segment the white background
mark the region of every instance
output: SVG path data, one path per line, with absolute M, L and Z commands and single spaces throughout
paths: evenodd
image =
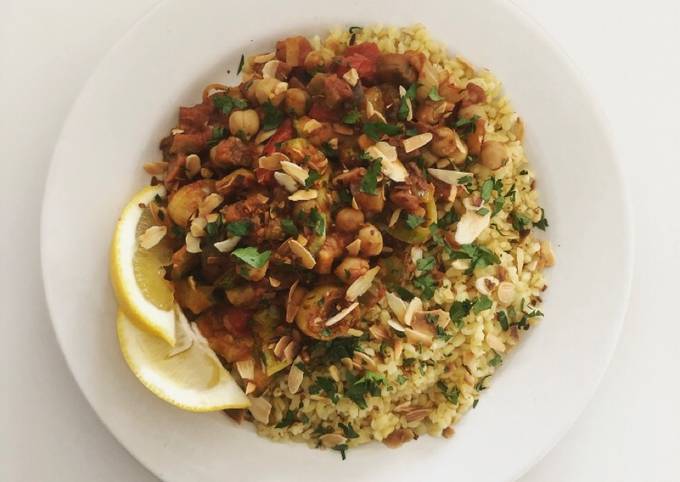
M 517 4 L 540 22 L 585 75 L 591 89 L 607 114 L 630 191 L 635 219 L 635 275 L 630 303 L 621 338 L 611 365 L 595 398 L 567 436 L 521 482 L 624 481 L 680 481 L 680 308 L 675 304 L 680 294 L 680 199 L 678 188 L 680 181 L 680 4 L 674 1 L 516 0 Z M 114 2 L 68 1 L 0 1 L 0 223 L 0 311 L 1 315 L 0 382 L 0 481 L 150 481 L 157 480 L 122 448 L 102 425 L 79 391 L 59 350 L 47 314 L 41 283 L 39 252 L 39 216 L 44 182 L 51 152 L 70 105 L 99 60 L 112 45 L 157 0 L 118 0 Z M 87 229 L 87 226 L 64 226 L 64 229 Z M 507 450 L 522 451 L 521 442 Z

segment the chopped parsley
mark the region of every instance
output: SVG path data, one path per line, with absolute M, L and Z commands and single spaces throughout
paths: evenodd
M 233 97 L 226 95 L 216 95 L 212 97 L 214 107 L 219 110 L 224 114 L 227 115 L 234 109 L 244 109 L 248 107 L 248 104 L 246 100 Z
M 406 224 L 410 229 L 414 229 L 424 223 L 425 219 L 421 216 L 410 214 L 408 214 L 406 220 Z
M 476 300 L 472 306 L 472 310 L 476 315 L 491 308 L 493 303 L 491 299 L 487 295 L 482 295 Z
M 503 360 L 502 359 L 501 355 L 494 351 L 494 357 L 489 361 L 489 365 L 493 367 L 497 367 L 501 365 Z
M 494 190 L 495 182 L 493 178 L 487 178 L 482 185 L 481 190 L 481 197 L 484 201 L 488 201 L 490 198 L 492 191 Z
M 378 176 L 381 172 L 381 159 L 374 159 L 372 161 L 367 169 L 366 173 L 361 180 L 360 185 L 360 191 L 372 195 L 376 195 L 377 184 L 377 180 Z
M 381 392 L 380 385 L 384 384 L 385 380 L 384 376 L 376 372 L 370 371 L 366 371 L 363 376 L 359 378 L 348 372 L 347 377 L 348 386 L 345 392 L 345 396 L 351 399 L 358 406 L 363 409 L 367 408 L 367 404 L 365 399 L 366 395 L 379 396 Z
M 524 215 L 513 211 L 510 215 L 510 219 L 513 227 L 516 231 L 521 232 L 526 231 L 530 228 L 532 223 L 530 219 Z
M 508 317 L 505 311 L 499 311 L 498 313 L 497 311 L 497 316 L 499 323 L 504 331 L 507 331 L 509 327 L 509 322 Z
M 358 438 L 359 434 L 354 430 L 351 424 L 349 424 L 339 423 L 338 425 L 342 430 L 345 437 L 349 439 Z
M 449 311 L 451 318 L 453 322 L 458 328 L 462 328 L 463 324 L 463 319 L 470 313 L 472 306 L 472 302 L 469 300 L 462 301 L 455 301 L 452 305 Z
M 361 118 L 360 112 L 356 109 L 352 109 L 352 110 L 345 114 L 342 120 L 342 122 L 346 124 L 353 125 L 357 123 Z
M 437 334 L 436 333 L 436 338 L 441 340 L 446 341 L 450 340 L 453 337 L 445 331 L 445 329 L 440 326 L 436 326 L 436 330 Z
M 271 251 L 267 250 L 261 253 L 254 247 L 244 247 L 246 248 L 235 249 L 231 254 L 245 263 L 250 266 L 257 269 L 263 267 L 267 262 L 271 254 Z
M 219 143 L 219 141 L 225 138 L 225 128 L 221 126 L 216 126 L 212 128 L 211 137 L 208 141 L 208 147 L 212 147 Z
M 405 93 L 401 98 L 400 105 L 398 111 L 398 118 L 401 120 L 407 120 L 409 113 L 409 102 L 410 100 L 412 110 L 412 104 L 416 96 L 417 85 L 418 84 L 414 83 L 407 89 Z
M 235 236 L 246 236 L 251 228 L 252 225 L 250 220 L 246 219 L 227 223 L 226 226 L 227 232 Z
M 541 216 L 538 222 L 533 223 L 534 226 L 539 229 L 545 231 L 545 229 L 550 226 L 549 225 L 547 218 L 545 217 L 545 213 L 544 209 L 541 208 Z
M 490 377 L 490 375 L 486 375 L 478 380 L 474 387 L 478 392 L 480 392 L 486 389 L 485 382 L 488 377 Z
M 430 299 L 434 294 L 437 285 L 434 279 L 429 274 L 425 274 L 420 276 L 413 279 L 413 283 L 415 287 L 421 291 L 421 297 L 425 299 Z
M 420 271 L 428 272 L 432 270 L 436 264 L 434 256 L 430 256 L 419 259 L 416 263 L 416 269 Z
M 310 188 L 317 180 L 321 178 L 321 175 L 315 170 L 311 169 L 309 172 L 308 176 L 305 180 L 304 185 L 305 188 Z
M 297 236 L 299 232 L 293 220 L 285 218 L 281 220 L 281 224 L 283 231 L 287 234 L 291 236 Z
M 389 124 L 382 122 L 367 122 L 363 124 L 363 133 L 372 139 L 378 141 L 384 135 L 392 136 L 400 134 L 402 132 L 402 128 L 397 125 Z
M 324 363 L 331 364 L 338 362 L 343 358 L 352 357 L 358 346 L 359 341 L 357 337 L 341 337 L 326 341 L 319 341 L 314 344 L 311 351 Z
M 347 444 L 339 444 L 333 447 L 332 446 L 332 450 L 335 450 L 340 452 L 342 459 L 342 460 L 346 460 L 346 452 L 349 448 Z
M 399 297 L 406 301 L 409 301 L 415 297 L 414 293 L 413 293 L 407 289 L 401 286 L 397 286 L 393 288 L 395 289 L 394 290 L 398 295 Z
M 324 216 L 317 208 L 313 208 L 310 212 L 306 222 L 308 226 L 313 229 L 314 233 L 322 237 L 325 233 L 326 227 L 326 220 Z
M 439 101 L 443 99 L 443 98 L 438 92 L 438 87 L 436 86 L 432 86 L 432 87 L 428 93 L 428 98 L 433 101 Z
M 223 221 L 222 216 L 218 216 L 215 221 L 207 224 L 205 228 L 206 235 L 210 238 L 215 238 L 219 236 L 221 232 L 224 225 Z
M 237 75 L 240 74 L 243 69 L 244 64 L 245 62 L 245 58 L 243 53 L 240 58 L 239 65 L 238 63 Z
M 312 394 L 317 394 L 323 391 L 327 397 L 331 399 L 333 403 L 337 403 L 339 400 L 339 396 L 337 392 L 337 386 L 335 382 L 332 378 L 326 377 L 317 377 L 315 381 L 309 388 L 309 392 Z
M 481 268 L 495 264 L 500 264 L 500 259 L 493 252 L 486 248 L 472 244 L 468 244 L 464 245 L 461 245 L 459 250 L 454 250 L 451 254 L 454 259 L 471 259 L 471 265 L 468 271 L 469 273 L 473 272 L 476 268 Z
M 460 218 L 455 211 L 452 210 L 445 213 L 437 222 L 437 226 L 440 228 L 445 228 L 456 222 L 458 222 Z
M 480 216 L 483 216 L 489 213 L 490 212 L 488 208 L 484 207 L 482 207 L 476 211 L 476 214 Z
M 273 105 L 271 102 L 267 102 L 262 106 L 264 110 L 264 115 L 262 129 L 266 131 L 276 129 L 280 125 L 283 120 L 284 116 L 282 112 L 275 107 Z
M 281 420 L 280 422 L 275 425 L 275 428 L 283 428 L 287 427 L 291 425 L 295 422 L 295 414 L 292 410 L 287 410 L 286 414 L 284 416 Z
M 478 116 L 474 116 L 468 119 L 464 118 L 457 119 L 453 125 L 454 129 L 455 129 L 462 135 L 468 135 L 474 131 L 476 122 L 479 118 Z
M 501 196 L 499 196 L 494 200 L 493 205 L 492 213 L 492 217 L 499 213 L 503 208 L 505 200 L 505 197 Z
M 397 384 L 398 382 L 401 386 L 402 385 L 408 380 L 405 376 L 400 374 L 400 375 L 397 376 Z
M 454 405 L 458 404 L 458 399 L 460 394 L 459 389 L 455 386 L 450 390 L 447 385 L 441 380 L 436 383 L 437 387 L 448 401 Z

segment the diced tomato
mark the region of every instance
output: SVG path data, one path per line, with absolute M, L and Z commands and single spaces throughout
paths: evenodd
M 321 122 L 340 122 L 340 117 L 339 113 L 331 109 L 322 102 L 314 101 L 308 113 L 308 116 Z
M 259 167 L 255 169 L 255 174 L 258 184 L 265 186 L 274 186 L 274 171 L 267 169 Z
M 230 307 L 226 309 L 222 318 L 224 326 L 232 335 L 239 336 L 243 336 L 250 333 L 250 327 L 248 326 L 248 322 L 251 318 L 252 314 L 251 311 L 236 307 Z
M 274 134 L 268 141 L 264 149 L 264 155 L 270 155 L 277 150 L 277 144 L 289 140 L 293 138 L 294 132 L 292 122 L 290 118 L 286 118 Z
M 357 72 L 362 80 L 371 82 L 374 81 L 376 72 L 376 63 L 380 53 L 378 46 L 372 42 L 366 42 L 348 47 L 344 55 L 344 60 L 348 66 L 344 70 L 348 70 L 353 67 Z M 338 72 L 339 75 L 345 72 Z

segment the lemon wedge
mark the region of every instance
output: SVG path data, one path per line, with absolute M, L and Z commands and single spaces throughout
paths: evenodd
M 191 326 L 178 308 L 176 322 L 177 343 L 173 348 L 162 339 L 141 329 L 120 310 L 117 317 L 117 331 L 121 350 L 128 365 L 138 379 L 152 392 L 160 398 L 182 409 L 195 412 L 203 412 L 221 410 L 229 408 L 244 408 L 250 406 L 250 401 L 220 362 L 194 323 Z
M 162 185 L 146 187 L 134 196 L 124 208 L 116 227 L 112 243 L 110 265 L 112 283 L 121 309 L 127 317 L 144 329 L 159 336 L 171 345 L 175 345 L 175 322 L 173 289 L 170 284 L 163 276 L 163 267 L 171 263 L 172 252 L 165 237 L 148 249 L 143 248 L 140 244 L 140 238 L 152 225 L 152 216 L 147 206 L 157 197 L 165 198 L 166 190 Z

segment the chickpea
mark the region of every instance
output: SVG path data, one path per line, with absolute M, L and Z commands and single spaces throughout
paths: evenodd
M 451 83 L 447 82 L 442 82 L 439 86 L 439 95 L 443 97 L 447 101 L 454 104 L 458 102 L 462 97 L 461 93 L 461 89 Z
M 245 137 L 249 138 L 259 131 L 260 125 L 259 117 L 256 111 L 252 109 L 248 109 L 246 110 L 236 111 L 232 112 L 229 118 L 229 129 L 232 135 L 238 135 L 241 131 Z
M 383 240 L 382 235 L 378 229 L 378 228 L 371 224 L 368 224 L 359 230 L 358 237 L 361 241 L 360 253 L 364 256 L 377 256 L 382 252 L 383 246 Z
M 285 98 L 285 107 L 289 112 L 294 114 L 297 116 L 304 116 L 307 110 L 310 100 L 310 96 L 305 90 L 298 88 L 291 88 L 286 91 Z
M 451 106 L 444 100 L 433 102 L 435 101 L 428 100 L 420 102 L 414 113 L 414 115 L 417 121 L 426 124 L 435 125 L 441 121 L 442 117 L 446 112 L 451 110 Z
M 506 148 L 502 143 L 495 141 L 488 141 L 483 143 L 480 155 L 480 163 L 491 170 L 496 170 L 503 166 L 507 163 L 509 156 Z
M 383 186 L 379 186 L 377 194 L 374 195 L 362 192 L 357 189 L 352 191 L 357 204 L 361 210 L 366 214 L 376 214 L 382 212 L 384 208 L 385 202 L 384 190 Z
M 363 212 L 359 210 L 351 208 L 342 208 L 336 215 L 335 222 L 338 229 L 347 232 L 356 232 L 361 226 L 365 222 L 365 218 Z
M 304 68 L 309 72 L 317 72 L 324 69 L 332 60 L 334 53 L 330 50 L 324 48 L 320 50 L 315 50 L 308 53 L 304 59 Z
M 453 130 L 447 127 L 438 127 L 433 131 L 434 137 L 430 145 L 430 148 L 433 153 L 438 156 L 451 158 L 455 164 L 459 164 L 464 161 L 467 156 L 468 152 L 467 146 L 463 143 L 457 133 Z
M 262 280 L 265 276 L 267 272 L 269 265 L 269 260 L 263 266 L 259 268 L 255 268 L 245 265 L 241 266 L 241 269 L 239 269 L 239 274 L 244 278 L 251 281 L 256 282 Z
M 287 82 L 282 82 L 275 78 L 266 78 L 264 79 L 258 79 L 254 80 L 248 90 L 249 98 L 257 100 L 261 105 L 271 100 L 274 97 L 285 92 L 288 86 Z
M 347 256 L 340 263 L 336 268 L 334 272 L 337 277 L 345 283 L 350 284 L 369 270 L 370 266 L 368 260 L 359 257 Z

